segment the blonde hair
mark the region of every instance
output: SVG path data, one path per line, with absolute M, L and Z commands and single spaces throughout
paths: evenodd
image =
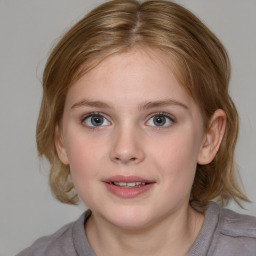
M 140 3 L 134 0 L 117 0 L 107 2 L 92 11 L 67 32 L 55 47 L 50 55 L 45 68 L 43 78 L 43 97 L 37 127 L 37 141 L 39 156 L 46 156 L 51 165 L 49 180 L 52 191 L 58 200 L 65 203 L 75 204 L 78 199 L 70 175 L 69 167 L 61 163 L 56 152 L 54 141 L 55 128 L 62 118 L 65 101 L 68 90 L 75 80 L 92 68 L 100 61 L 111 54 L 129 49 L 138 45 L 144 45 L 148 47 L 162 50 L 170 56 L 170 60 L 174 61 L 178 66 L 179 72 L 178 78 L 182 85 L 194 99 L 200 108 L 203 116 L 206 130 L 210 119 L 216 109 L 223 109 L 227 117 L 225 134 L 219 150 L 214 160 L 209 165 L 198 165 L 195 178 L 191 192 L 191 202 L 200 207 L 210 200 L 219 199 L 223 205 L 233 199 L 239 204 L 240 199 L 247 201 L 246 196 L 241 192 L 235 176 L 234 153 L 238 132 L 238 116 L 236 108 L 229 95 L 228 88 L 230 76 L 230 64 L 228 56 L 222 44 L 210 30 L 196 17 L 189 11 L 177 4 L 167 1 L 147 1 Z

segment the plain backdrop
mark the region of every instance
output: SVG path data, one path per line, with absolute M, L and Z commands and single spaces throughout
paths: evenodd
M 59 203 L 52 197 L 48 185 L 48 163 L 38 159 L 35 142 L 35 128 L 42 94 L 41 83 L 43 68 L 50 50 L 67 29 L 86 14 L 90 9 L 105 1 L 93 0 L 0 0 L 0 161 L 1 166 L 0 179 L 0 256 L 9 256 L 14 255 L 23 248 L 29 246 L 36 238 L 53 232 L 65 224 L 76 219 L 84 211 L 84 206 L 70 206 Z M 256 88 L 255 84 L 256 72 L 256 0 L 186 0 L 178 1 L 200 17 L 221 40 L 228 50 L 232 64 L 232 77 L 230 87 L 231 93 L 239 111 L 241 124 L 240 134 L 236 153 L 236 157 L 247 194 L 253 202 L 252 204 L 245 204 L 246 210 L 242 210 L 232 203 L 229 207 L 243 213 L 256 215 L 256 160 Z

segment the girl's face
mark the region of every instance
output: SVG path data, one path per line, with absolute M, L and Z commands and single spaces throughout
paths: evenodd
M 64 111 L 62 126 L 56 138 L 57 151 L 62 162 L 70 165 L 71 174 L 76 189 L 80 197 L 92 211 L 95 217 L 122 228 L 141 228 L 154 224 L 174 214 L 188 209 L 188 202 L 198 160 L 200 156 L 205 135 L 200 110 L 194 101 L 179 84 L 171 71 L 171 65 L 167 65 L 169 60 L 164 54 L 154 50 L 134 49 L 128 52 L 115 54 L 105 59 L 96 67 L 86 74 L 70 88 L 66 100 Z

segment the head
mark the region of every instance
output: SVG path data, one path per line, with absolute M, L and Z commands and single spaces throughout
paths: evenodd
M 130 0 L 127 1 L 111 1 L 104 4 L 92 11 L 68 31 L 52 51 L 45 68 L 43 79 L 43 96 L 37 129 L 37 143 L 40 156 L 46 156 L 51 165 L 50 176 L 50 185 L 54 195 L 60 202 L 75 204 L 78 199 L 70 174 L 69 166 L 60 161 L 55 146 L 56 128 L 61 127 L 67 94 L 74 83 L 85 74 L 92 70 L 108 57 L 118 53 L 128 52 L 136 48 L 146 48 L 159 51 L 170 58 L 172 71 L 179 83 L 192 98 L 200 110 L 203 122 L 203 129 L 207 131 L 213 116 L 217 110 L 222 110 L 225 114 L 225 121 L 226 127 L 221 144 L 216 155 L 210 163 L 198 162 L 190 197 L 191 201 L 194 205 L 203 206 L 207 201 L 217 198 L 224 204 L 233 199 L 237 201 L 247 199 L 241 192 L 236 182 L 234 168 L 234 152 L 238 131 L 238 115 L 234 104 L 229 95 L 228 88 L 230 73 L 230 63 L 226 52 L 222 44 L 216 37 L 202 22 L 186 9 L 174 3 L 166 1 L 147 1 L 140 3 Z

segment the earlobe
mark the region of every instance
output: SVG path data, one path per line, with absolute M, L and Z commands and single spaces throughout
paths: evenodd
M 54 137 L 55 141 L 55 145 L 58 156 L 60 160 L 63 164 L 68 165 L 69 163 L 68 157 L 67 154 L 64 143 L 62 134 L 60 130 L 59 125 L 56 125 L 55 130 L 55 135 Z
M 217 109 L 214 113 L 209 123 L 209 126 L 206 133 L 199 153 L 198 160 L 198 164 L 199 164 L 203 165 L 208 164 L 213 160 L 216 155 L 218 151 L 224 135 L 226 124 L 226 116 L 225 112 L 221 109 Z

